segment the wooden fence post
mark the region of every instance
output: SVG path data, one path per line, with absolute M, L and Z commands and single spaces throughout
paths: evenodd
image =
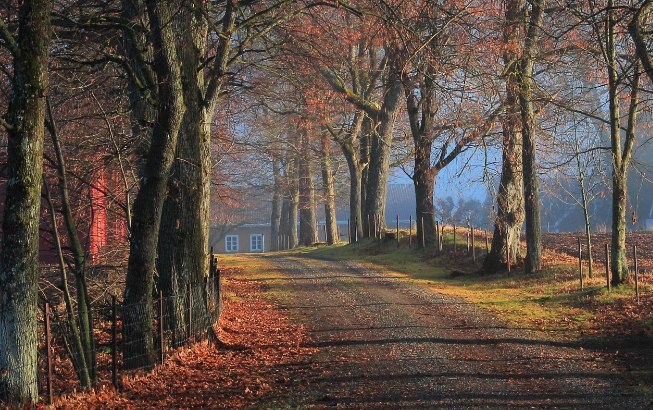
M 45 335 L 46 339 L 47 373 L 47 398 L 48 404 L 53 404 L 53 391 L 52 358 L 51 333 L 50 328 L 50 308 L 49 303 L 45 303 L 44 315 Z
M 351 227 L 350 218 L 348 218 L 347 221 L 347 225 L 348 239 L 348 243 L 350 244 L 352 243 L 351 238 Z
M 457 225 L 453 224 L 453 250 L 454 258 L 457 254 L 456 239 L 456 226 Z
M 609 251 L 610 251 L 608 242 L 605 245 L 605 261 L 606 259 L 605 266 L 606 282 L 608 291 L 612 290 L 611 289 L 610 272 L 610 255 Z
M 582 244 L 580 236 L 578 236 L 578 264 L 579 268 L 580 286 L 581 290 L 585 289 L 584 288 L 584 280 L 582 260 Z
M 355 221 L 354 238 L 354 242 L 356 242 L 357 243 L 359 238 L 358 237 L 358 232 L 357 228 L 358 222 L 358 217 L 355 217 Z
M 442 253 L 443 249 L 444 227 L 445 229 L 444 221 L 440 221 L 439 229 L 438 248 L 439 252 Z
M 409 215 L 409 249 L 412 249 L 412 215 Z
M 161 364 L 164 364 L 165 360 L 165 353 L 164 330 L 164 304 L 163 291 L 159 291 L 159 320 L 158 327 L 160 342 L 160 355 L 159 359 Z
M 396 236 L 397 248 L 401 247 L 400 246 L 399 237 L 399 217 L 397 213 L 396 218 Z
M 636 304 L 640 303 L 639 282 L 638 267 L 637 250 L 637 246 L 633 244 L 634 271 L 635 276 L 635 280 Z
M 111 364 L 112 374 L 112 383 L 115 389 L 118 390 L 117 369 L 117 303 L 116 296 L 112 294 L 112 308 L 111 312 L 112 318 L 111 335 L 112 333 L 111 347 L 112 351 L 111 352 L 112 360 Z
M 421 236 L 422 244 L 422 248 L 425 249 L 426 247 L 425 237 L 424 222 L 424 218 L 422 215 L 421 220 L 421 231 L 422 235 Z
M 474 229 L 473 225 L 469 228 L 471 228 L 471 244 L 472 254 L 472 258 L 474 265 L 476 262 L 475 241 L 474 230 Z
M 193 305 L 192 296 L 191 283 L 188 283 L 187 288 L 187 294 L 188 316 L 188 333 L 187 338 L 190 343 L 193 333 L 192 319 L 193 321 L 192 313 Z

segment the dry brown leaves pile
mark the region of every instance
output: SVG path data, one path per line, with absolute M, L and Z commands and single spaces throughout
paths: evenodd
M 225 299 L 218 332 L 222 345 L 218 347 L 200 342 L 188 348 L 179 350 L 169 357 L 165 364 L 146 374 L 123 376 L 121 390 L 116 391 L 110 386 L 101 388 L 89 394 L 74 394 L 57 398 L 53 407 L 64 409 L 93 408 L 101 409 L 184 408 L 234 408 L 254 405 L 269 397 L 280 395 L 291 386 L 302 382 L 293 379 L 298 374 L 291 364 L 306 362 L 305 358 L 316 350 L 301 346 L 307 341 L 307 334 L 302 326 L 291 323 L 272 302 L 264 299 L 261 287 L 257 282 L 248 280 L 240 268 L 223 269 L 224 288 L 228 294 L 237 296 Z

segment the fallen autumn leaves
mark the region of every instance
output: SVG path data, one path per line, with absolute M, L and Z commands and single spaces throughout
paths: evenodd
M 57 398 L 53 407 L 63 409 L 92 408 L 101 409 L 130 408 L 228 408 L 243 407 L 269 400 L 301 381 L 292 380 L 302 373 L 291 363 L 306 362 L 301 358 L 313 353 L 316 349 L 302 347 L 307 340 L 307 335 L 302 326 L 291 323 L 272 302 L 262 299 L 261 285 L 254 281 L 245 280 L 242 268 L 223 269 L 224 287 L 226 294 L 236 296 L 224 299 L 224 310 L 220 320 L 218 334 L 223 345 L 217 348 L 202 342 L 179 351 L 168 357 L 166 364 L 157 368 L 152 373 L 123 377 L 121 390 L 117 392 L 111 387 L 103 387 L 90 394 L 75 394 Z

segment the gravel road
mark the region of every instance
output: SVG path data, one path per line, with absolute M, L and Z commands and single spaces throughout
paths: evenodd
M 278 270 L 259 280 L 270 290 L 282 293 L 281 308 L 291 318 L 304 324 L 318 352 L 304 362 L 296 364 L 301 380 L 291 396 L 273 402 L 302 407 L 327 408 L 559 408 L 629 409 L 652 408 L 650 399 L 635 393 L 632 379 L 610 361 L 615 352 L 598 351 L 579 344 L 561 341 L 559 337 L 535 330 L 512 328 L 479 308 L 451 297 L 435 293 L 404 279 L 391 277 L 380 271 L 351 262 L 320 260 L 296 256 L 260 256 L 272 259 Z

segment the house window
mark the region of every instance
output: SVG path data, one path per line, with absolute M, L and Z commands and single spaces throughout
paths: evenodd
M 253 234 L 251 235 L 250 236 L 250 251 L 253 252 L 263 252 L 264 248 L 264 242 L 263 235 L 261 234 Z
M 225 238 L 225 251 L 228 252 L 238 252 L 239 250 L 239 239 L 238 235 L 227 235 Z

